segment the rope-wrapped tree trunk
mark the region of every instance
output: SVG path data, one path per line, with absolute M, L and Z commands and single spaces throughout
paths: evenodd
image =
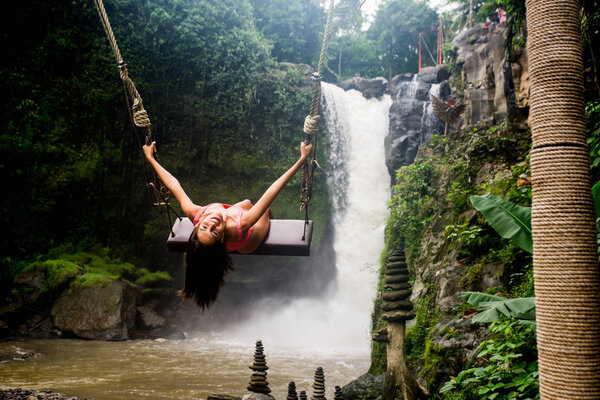
M 534 247 L 534 275 L 537 300 L 537 329 L 540 377 L 541 399 L 600 399 L 600 276 L 597 251 L 595 217 L 591 188 L 589 151 L 586 142 L 584 115 L 582 50 L 580 27 L 580 3 L 576 0 L 527 0 L 527 13 L 532 139 L 531 164 L 533 184 L 532 224 Z

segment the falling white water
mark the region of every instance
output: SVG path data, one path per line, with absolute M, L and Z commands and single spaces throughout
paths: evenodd
M 360 92 L 353 90 L 347 92 L 334 85 L 324 83 L 322 89 L 324 100 L 324 116 L 331 147 L 327 176 L 334 221 L 334 248 L 336 259 L 337 278 L 333 285 L 319 299 L 299 299 L 283 306 L 278 298 L 268 299 L 256 305 L 256 312 L 239 326 L 233 327 L 226 335 L 232 339 L 247 343 L 260 338 L 271 347 L 278 347 L 315 350 L 320 349 L 324 352 L 352 349 L 353 354 L 368 354 L 370 349 L 370 319 L 376 287 L 378 261 L 384 245 L 384 232 L 387 215 L 387 202 L 390 197 L 390 178 L 385 162 L 384 139 L 388 131 L 388 112 L 393 100 L 387 95 L 380 100 L 364 98 Z

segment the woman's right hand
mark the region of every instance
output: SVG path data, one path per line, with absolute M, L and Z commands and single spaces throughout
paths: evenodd
M 300 148 L 301 155 L 300 159 L 303 161 L 306 161 L 310 155 L 313 147 L 311 143 L 307 144 L 303 141 Z
M 154 141 L 149 145 L 144 145 L 143 148 L 144 153 L 147 159 L 150 160 L 153 158 L 153 155 L 156 150 L 156 142 Z

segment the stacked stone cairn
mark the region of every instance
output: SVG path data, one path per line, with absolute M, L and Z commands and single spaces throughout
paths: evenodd
M 253 371 L 249 385 L 247 388 L 250 392 L 265 394 L 271 393 L 271 390 L 268 386 L 267 377 L 267 372 L 268 368 L 266 364 L 266 360 L 265 356 L 263 352 L 264 349 L 261 340 L 257 340 L 256 343 L 254 357 L 254 364 L 248 367 Z
M 299 400 L 307 400 L 307 396 L 306 391 L 300 391 L 299 394 Z
M 344 400 L 342 390 L 340 386 L 335 386 L 334 400 Z
M 389 258 L 386 266 L 384 280 L 385 284 L 383 296 L 382 312 L 382 318 L 389 322 L 403 322 L 414 318 L 413 306 L 412 302 L 407 299 L 411 296 L 412 290 L 409 282 L 409 276 L 405 258 L 404 251 L 400 249 L 396 249 Z
M 313 388 L 313 395 L 310 400 L 326 400 L 325 393 L 325 382 L 324 373 L 322 367 L 318 367 L 315 372 Z
M 298 400 L 298 396 L 297 394 L 295 382 L 291 381 L 288 385 L 288 393 L 286 399 L 287 400 Z

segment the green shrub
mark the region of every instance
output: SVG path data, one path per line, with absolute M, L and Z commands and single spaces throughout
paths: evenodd
M 397 172 L 397 184 L 392 187 L 393 195 L 389 207 L 391 211 L 387 226 L 387 234 L 388 248 L 396 248 L 403 242 L 406 247 L 407 259 L 411 260 L 416 255 L 423 233 L 423 228 L 430 220 L 433 214 L 429 201 L 435 190 L 432 185 L 432 177 L 434 170 L 432 161 L 421 162 L 400 168 Z
M 438 398 L 446 400 L 455 399 L 488 400 L 499 399 L 540 399 L 539 390 L 537 353 L 534 327 L 521 324 L 514 320 L 505 319 L 491 324 L 489 330 L 491 334 L 490 339 L 484 341 L 478 346 L 476 366 L 464 370 L 444 384 L 440 391 Z

